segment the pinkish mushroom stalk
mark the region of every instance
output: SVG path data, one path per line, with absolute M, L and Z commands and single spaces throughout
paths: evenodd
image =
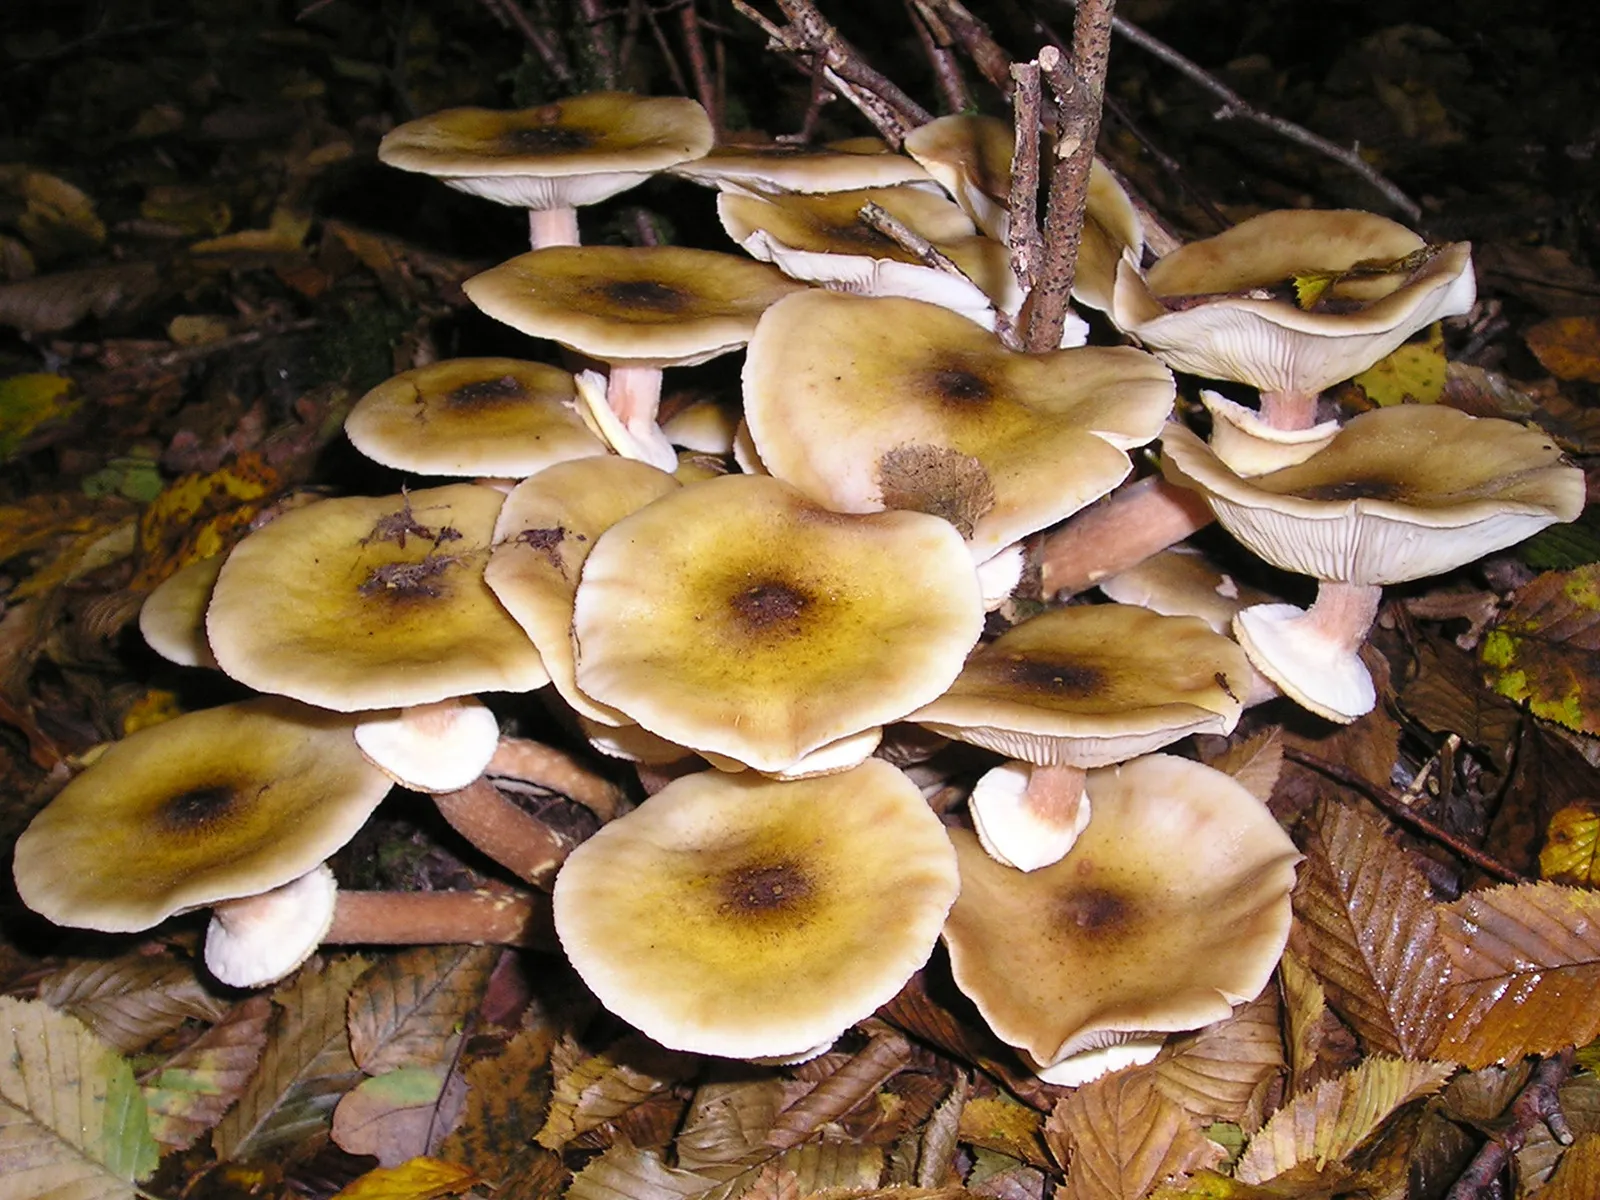
M 570 206 L 538 210 L 528 209 L 530 242 L 530 247 L 535 250 L 551 246 L 576 246 L 581 244 L 576 208 Z
M 1374 685 L 1358 654 L 1376 617 L 1382 594 L 1382 587 L 1321 580 L 1315 604 L 1307 611 L 1288 604 L 1259 605 L 1242 611 L 1234 618 L 1234 634 L 1249 654 L 1253 665 L 1299 704 L 1327 718 L 1344 723 L 1372 709 L 1376 700 Z M 1304 685 L 1311 685 L 1328 699 L 1311 696 Z
M 620 814 L 623 795 L 614 783 L 584 766 L 574 757 L 561 750 L 529 739 L 502 736 L 486 771 L 491 776 L 513 778 L 558 792 L 589 809 L 602 822 L 608 822 Z
M 1040 551 L 1042 590 L 1046 598 L 1071 596 L 1132 567 L 1212 523 L 1216 519 L 1202 493 L 1171 484 L 1159 476 L 1151 476 L 1127 486 L 1073 518 L 1045 539 Z
M 609 367 L 607 391 L 607 402 L 626 428 L 642 442 L 661 439 L 658 415 L 662 386 L 662 369 L 658 367 L 616 364 Z
M 1085 790 L 1086 770 L 1072 765 L 1033 765 L 1013 761 L 985 774 L 974 789 L 969 802 L 975 829 L 985 850 L 998 861 L 1028 873 L 1064 858 L 1090 820 L 1090 804 Z
M 459 833 L 480 850 L 521 879 L 539 886 L 546 886 L 574 846 L 536 818 L 520 808 L 484 777 L 458 791 L 435 795 L 433 799 L 442 816 Z
M 1320 392 L 1286 390 L 1282 391 L 1261 391 L 1259 415 L 1271 427 L 1282 430 L 1300 430 L 1312 428 L 1316 423 L 1317 404 Z

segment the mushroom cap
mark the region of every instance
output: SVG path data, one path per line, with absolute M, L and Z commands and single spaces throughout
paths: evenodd
M 915 160 L 892 151 L 883 141 L 873 138 L 858 138 L 819 146 L 790 143 L 715 146 L 704 156 L 670 169 L 670 173 L 707 186 L 764 193 L 780 192 L 817 193 L 913 184 L 936 187 L 928 173 Z
M 706 112 L 694 101 L 683 98 L 642 97 L 622 92 L 597 92 L 568 98 L 532 109 L 505 111 L 469 107 L 444 110 L 403 124 L 384 136 L 378 151 L 380 161 L 399 169 L 438 176 L 455 188 L 502 203 L 537 209 L 563 208 L 598 202 L 643 182 L 650 174 L 706 154 L 714 136 Z
M 218 981 L 233 987 L 260 987 L 283 978 L 305 962 L 317 948 L 332 926 L 338 890 L 332 871 L 323 863 L 301 877 L 261 894 L 215 907 L 208 926 L 204 946 L 204 958 L 208 969 Z
M 365 717 L 354 729 L 355 740 L 368 759 L 401 785 L 415 791 L 441 793 L 463 789 L 477 779 L 487 768 L 499 743 L 499 725 L 493 713 L 474 697 L 459 697 Z
M 1106 597 L 1120 604 L 1137 605 L 1163 615 L 1199 617 L 1218 633 L 1228 632 L 1235 614 L 1245 606 L 1272 601 L 1271 594 L 1241 583 L 1193 547 L 1176 546 L 1160 552 L 1129 569 L 1095 584 Z
M 610 726 L 633 724 L 630 718 L 610 706 L 599 704 L 579 689 L 574 678 L 575 663 L 572 630 L 574 598 L 584 563 L 600 535 L 621 519 L 680 487 L 674 477 L 645 463 L 615 456 L 562 463 L 522 482 L 508 495 L 494 530 L 494 547 L 484 576 L 490 588 L 536 646 L 557 691 L 581 715 Z
M 923 514 L 899 512 L 860 516 L 829 511 L 772 477 L 740 475 L 710 480 L 675 491 L 616 523 L 597 540 L 586 561 L 575 598 L 576 684 L 583 692 L 671 741 L 771 772 L 784 772 L 824 745 L 896 719 L 934 697 L 950 685 L 983 627 L 983 606 L 975 570 L 953 526 Z
M 489 316 L 531 336 L 547 338 L 605 362 L 660 367 L 700 363 L 745 345 L 765 309 L 782 297 L 805 287 L 771 266 L 733 255 L 679 247 L 554 246 L 522 254 L 466 281 L 462 287 L 472 302 Z
M 406 371 L 373 388 L 358 401 L 345 420 L 346 434 L 359 451 L 384 465 L 425 474 L 524 478 L 560 461 L 605 454 L 605 446 L 589 431 L 574 409 L 576 391 L 571 373 L 547 365 L 508 358 L 470 358 L 448 360 Z
M 1046 1067 L 1125 1035 L 1193 1029 L 1226 1017 L 1234 1004 L 1255 997 L 1269 980 L 1288 936 L 1294 865 L 1301 856 L 1264 806 L 1230 777 L 1191 761 L 1160 754 L 1089 773 L 1086 784 L 1095 815 L 1070 852 L 1056 864 L 1025 874 L 993 861 L 970 831 L 950 830 L 961 867 L 961 893 L 944 929 L 954 979 L 999 1037 Z
M 1171 482 L 1203 491 L 1222 525 L 1256 555 L 1283 569 L 1325 580 L 1382 586 L 1437 575 L 1511 545 L 1554 523 L 1575 520 L 1583 508 L 1585 488 L 1582 470 L 1564 464 L 1562 454 L 1546 433 L 1505 420 L 1476 417 L 1439 405 L 1403 405 L 1366 412 L 1348 421 L 1325 447 L 1299 464 L 1244 479 L 1230 469 L 1192 432 L 1173 422 L 1163 434 L 1163 471 Z
M 1029 356 L 1007 350 L 996 336 L 937 306 L 895 298 L 864 298 L 813 290 L 779 302 L 763 318 L 749 348 L 743 376 L 747 419 L 764 468 L 830 507 L 854 513 L 911 508 L 947 517 L 969 538 L 973 559 L 983 561 L 1027 534 L 1053 524 L 1109 492 L 1132 471 L 1126 450 L 1157 437 L 1176 391 L 1170 373 L 1155 358 L 1127 348 L 1082 348 Z
M 1242 649 L 1197 618 L 1162 616 L 1137 606 L 1111 604 L 1056 608 L 1022 622 L 973 654 L 949 690 L 908 718 L 942 734 L 1035 764 L 1099 767 L 1143 754 L 1196 732 L 1228 733 L 1237 722 L 1251 669 Z
M 217 554 L 188 564 L 169 576 L 146 597 L 139 614 L 139 629 L 147 644 L 165 659 L 179 665 L 215 668 L 217 664 L 206 639 L 204 616 L 215 582 L 225 560 L 226 554 Z
M 483 581 L 493 525 L 505 496 L 490 488 L 458 484 L 396 496 L 330 499 L 287 513 L 249 535 L 232 551 L 218 579 L 207 615 L 208 637 L 221 669 L 249 686 L 341 711 L 414 705 L 482 691 L 526 691 L 545 685 L 549 678 L 534 646 Z
M 927 959 L 957 892 L 956 862 L 943 827 L 909 779 L 886 763 L 871 759 L 844 773 L 788 782 L 708 771 L 677 780 L 578 847 L 562 866 L 552 895 L 556 929 L 572 965 L 606 1007 L 660 1043 L 681 1050 L 740 1058 L 792 1056 L 826 1043 L 889 1000 Z
M 1431 248 L 1407 228 L 1367 212 L 1288 210 L 1260 214 L 1212 238 L 1188 244 L 1160 260 L 1141 278 L 1135 263 L 1124 259 L 1118 269 L 1110 313 L 1113 321 L 1177 369 L 1208 377 L 1239 381 L 1269 392 L 1315 393 L 1370 366 L 1434 320 L 1468 311 L 1476 295 L 1468 243 Z M 1272 290 L 1308 273 L 1344 273 L 1363 264 L 1391 264 L 1417 254 L 1420 265 L 1410 270 L 1352 276 L 1329 285 L 1326 308 L 1302 309 L 1290 294 L 1280 299 Z
M 30 908 L 58 924 L 116 932 L 143 930 L 176 913 L 269 890 L 299 877 L 333 854 L 355 834 L 391 787 L 391 780 L 363 757 L 352 736 L 353 719 L 271 696 L 184 715 L 133 734 L 111 746 L 52 800 L 17 841 L 14 872 L 19 895 Z

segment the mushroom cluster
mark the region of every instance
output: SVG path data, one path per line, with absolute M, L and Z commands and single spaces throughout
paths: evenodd
M 1403 409 L 1305 433 L 1283 414 L 1349 367 L 1328 345 L 1380 349 L 1461 302 L 1464 248 L 1433 249 L 1344 213 L 1342 247 L 1326 263 L 1297 249 L 1311 218 L 1285 215 L 1143 267 L 1144 240 L 1132 207 L 1108 173 L 1096 172 L 1078 294 L 1175 366 L 1253 381 L 1267 393 L 1268 419 L 1238 418 L 1211 448 L 1170 419 L 1177 385 L 1159 356 L 1125 345 L 1017 353 L 993 331 L 1020 300 L 1004 264 L 1010 135 L 989 119 L 947 118 L 916 132 L 903 156 L 878 145 L 715 149 L 698 105 L 601 93 L 512 114 L 460 109 L 399 127 L 383 141 L 383 161 L 532 212 L 533 248 L 467 282 L 466 294 L 492 318 L 605 366 L 606 376 L 509 358 L 449 360 L 402 373 L 367 394 L 348 417 L 350 441 L 378 462 L 428 478 L 394 496 L 323 499 L 275 518 L 221 558 L 178 574 L 151 596 L 140 624 L 153 647 L 179 664 L 220 669 L 266 698 L 180 718 L 114 745 L 37 818 L 19 845 L 15 878 L 24 901 L 60 923 L 130 931 L 194 907 L 217 906 L 206 958 L 220 978 L 255 985 L 289 970 L 320 936 L 402 941 L 407 933 L 346 920 L 319 864 L 356 830 L 394 781 L 432 795 L 449 822 L 528 885 L 551 890 L 556 935 L 579 973 L 606 1007 L 665 1045 L 714 1055 L 790 1061 L 816 1053 L 891 997 L 945 939 L 954 976 L 993 1028 L 1047 1078 L 1073 1082 L 1154 1053 L 1164 1035 L 1214 1021 L 1264 987 L 1286 940 L 1295 850 L 1261 803 L 1220 773 L 1160 751 L 1194 732 L 1231 732 L 1260 671 L 1303 702 L 1340 719 L 1360 705 L 1342 678 L 1381 584 L 1441 570 L 1577 511 L 1571 472 L 1538 436 L 1438 410 Z M 1022 571 L 1024 543 L 1116 489 L 1134 470 L 1129 453 L 1163 437 L 1170 478 L 1204 491 L 1226 525 L 1271 562 L 1315 575 L 1353 616 L 1344 628 L 1313 608 L 1327 647 L 1309 668 L 1279 648 L 1292 622 L 1270 605 L 1234 619 L 1245 650 L 1207 621 L 1128 603 L 1072 605 L 985 632 Z M 680 247 L 580 246 L 575 210 L 660 172 L 718 187 L 722 223 L 754 259 Z M 746 347 L 740 426 L 691 435 L 712 466 L 682 458 L 658 420 L 662 372 Z M 971 792 L 971 829 L 941 819 L 879 744 L 894 724 L 977 746 L 1000 760 Z M 526 721 L 533 693 L 600 755 L 637 762 L 647 797 L 632 808 L 553 747 L 507 748 L 494 713 Z M 561 844 L 485 778 L 506 757 L 546 763 L 549 788 L 585 795 L 602 828 L 576 848 Z M 1257 235 L 1278 239 L 1297 277 L 1319 262 L 1322 313 L 1283 306 L 1237 258 Z M 308 937 L 261 967 L 235 966 L 234 935 L 274 925 L 303 892 L 321 915 L 287 919 Z M 956 266 L 933 271 L 870 222 L 887 212 Z M 142 891 L 120 885 L 135 848 L 154 861 Z M 1245 354 L 1241 329 L 1302 339 Z M 496 920 L 426 936 L 505 937 Z M 1250 354 L 1282 370 L 1245 374 Z

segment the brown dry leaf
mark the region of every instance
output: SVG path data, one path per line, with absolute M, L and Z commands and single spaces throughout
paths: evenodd
M 998 1152 L 1038 1167 L 1051 1165 L 1042 1140 L 1043 1116 L 1033 1108 L 1021 1104 L 1002 1094 L 990 1096 L 969 1098 L 962 1110 L 959 1131 L 960 1140 L 970 1145 Z
M 1170 1039 L 1150 1068 L 1158 1091 L 1196 1117 L 1244 1123 L 1262 1089 L 1285 1067 L 1277 988 L 1269 986 L 1260 996 L 1236 1009 L 1231 1017 L 1194 1032 Z
M 1588 1042 L 1600 1033 L 1600 1008 L 1592 1001 L 1600 981 L 1600 894 L 1546 883 L 1503 886 L 1470 894 L 1441 909 L 1440 930 L 1453 963 L 1447 997 L 1451 1013 L 1435 1051 L 1438 1055 L 1474 1068 Z
M 479 1004 L 499 951 L 487 946 L 424 946 L 407 950 L 379 961 L 351 992 L 348 1014 L 351 1052 L 360 1069 L 373 1076 L 404 1067 L 443 1067 L 449 1062 L 462 1035 L 463 1022 Z
M 1374 1054 L 1346 1075 L 1323 1082 L 1311 1091 L 1299 1095 L 1273 1116 L 1249 1144 L 1236 1165 L 1235 1176 L 1246 1183 L 1261 1184 L 1303 1164 L 1321 1165 L 1342 1160 L 1368 1138 L 1401 1106 L 1438 1090 L 1455 1069 L 1451 1064 L 1405 1061 Z
M 1280 960 L 1279 974 L 1284 1000 L 1284 1012 L 1289 1058 L 1291 1091 L 1302 1090 L 1318 1060 L 1318 1051 L 1322 1040 L 1323 1018 L 1327 1011 L 1326 994 L 1321 983 L 1297 954 L 1289 949 Z
M 134 1053 L 191 1018 L 214 1024 L 229 1011 L 230 1003 L 206 989 L 189 963 L 131 953 L 115 959 L 80 961 L 48 975 L 39 983 L 38 999 L 83 1021 L 100 1038 L 123 1053 Z
M 1538 857 L 1551 816 L 1562 807 L 1594 793 L 1594 769 L 1562 734 L 1538 721 L 1526 721 L 1509 784 L 1488 831 L 1483 848 L 1508 867 L 1530 877 L 1538 873 Z
M 476 1173 L 461 1165 L 427 1157 L 417 1157 L 393 1167 L 381 1167 L 369 1172 L 339 1191 L 331 1200 L 436 1200 L 440 1197 L 458 1195 L 483 1181 Z
M 150 1117 L 151 1132 L 164 1146 L 184 1150 L 215 1126 L 247 1087 L 258 1066 L 267 1040 L 267 1026 L 273 1011 L 268 997 L 259 994 L 243 1000 L 196 1040 L 140 1079 Z
M 1399 723 L 1380 704 L 1378 708 L 1355 721 L 1314 737 L 1286 730 L 1283 736 L 1284 746 L 1343 767 L 1380 789 L 1388 789 L 1398 752 L 1400 735 Z M 1309 810 L 1318 798 L 1345 793 L 1344 785 L 1333 783 L 1311 769 L 1292 761 L 1286 761 L 1271 806 L 1280 819 Z
M 692 1075 L 699 1065 L 695 1057 L 659 1047 L 640 1036 L 631 1036 L 612 1045 L 603 1053 L 586 1059 L 556 1079 L 547 1119 L 535 1136 L 539 1146 L 559 1151 L 577 1135 L 605 1123 Z
M 690 1171 L 702 1171 L 732 1163 L 738 1163 L 761 1150 L 786 1102 L 787 1085 L 780 1078 L 770 1077 L 731 1082 L 711 1082 L 696 1089 L 676 1142 L 678 1163 Z
M 1200 1133 L 1197 1121 L 1179 1105 L 1160 1094 L 1153 1073 L 1141 1070 L 1116 1073 L 1080 1087 L 1058 1103 L 1045 1124 L 1045 1138 L 1056 1158 L 1067 1166 L 1066 1185 L 1055 1193 L 1058 1200 L 1140 1200 L 1154 1187 L 1221 1162 L 1225 1151 Z
M 365 1079 L 339 1099 L 334 1111 L 331 1132 L 334 1142 L 347 1153 L 374 1156 L 382 1166 L 393 1167 L 414 1158 L 432 1153 L 458 1120 L 465 1101 L 466 1083 L 459 1074 L 442 1065 L 402 1067 Z
M 858 1105 L 870 1099 L 885 1082 L 910 1062 L 910 1044 L 898 1034 L 887 1030 L 873 1036 L 861 1050 L 825 1079 L 779 1114 L 765 1142 L 769 1146 L 785 1150 L 811 1138 L 824 1124 L 836 1121 Z
M 1585 733 L 1600 734 L 1600 697 L 1592 694 L 1600 677 L 1600 563 L 1570 571 L 1545 572 L 1516 593 L 1511 609 L 1486 634 L 1479 651 L 1491 686 L 1498 693 L 1516 702 L 1526 701 L 1532 713 Z
M 794 1147 L 766 1166 L 757 1174 L 754 1188 L 759 1188 L 765 1178 L 780 1182 L 785 1179 L 793 1179 L 799 1196 L 804 1198 L 838 1190 L 845 1190 L 856 1195 L 859 1189 L 875 1188 L 881 1179 L 885 1159 L 881 1148 L 840 1142 L 822 1141 Z
M 1323 803 L 1306 827 L 1305 855 L 1292 900 L 1304 937 L 1296 944 L 1327 989 L 1329 1001 L 1371 1049 L 1413 1057 L 1425 1057 L 1437 1039 L 1444 1010 L 1443 982 L 1450 964 L 1437 930 L 1438 920 L 1429 886 L 1406 852 L 1389 839 L 1381 823 L 1341 804 Z
M 923 1125 L 917 1162 L 915 1182 L 921 1186 L 936 1187 L 950 1181 L 955 1168 L 961 1122 L 970 1087 L 969 1079 L 964 1074 L 958 1074 L 955 1084 Z
M 1600 1136 L 1591 1134 L 1575 1141 L 1562 1157 L 1560 1164 L 1547 1184 L 1539 1193 L 1543 1200 L 1591 1200 L 1600 1194 Z
M 1283 768 L 1282 726 L 1274 726 L 1259 731 L 1243 741 L 1230 745 L 1220 754 L 1206 761 L 1206 765 L 1230 775 L 1242 786 L 1264 804 L 1269 802 Z
M 1600 885 L 1600 860 L 1596 859 L 1600 846 L 1600 806 L 1592 800 L 1562 807 L 1550 819 L 1544 847 L 1541 851 L 1539 859 L 1541 877 L 1551 883 L 1590 888 Z
M 1517 1175 L 1529 1193 L 1550 1178 L 1567 1148 L 1557 1141 L 1543 1122 L 1535 1122 L 1529 1130 L 1522 1146 L 1515 1155 Z M 1559 1090 L 1559 1103 L 1576 1139 L 1600 1133 L 1600 1077 L 1585 1072 L 1569 1079 Z
M 268 1156 L 281 1161 L 319 1147 L 329 1129 L 331 1113 L 339 1098 L 363 1077 L 350 1054 L 345 1020 L 350 989 L 370 964 L 365 959 L 352 956 L 323 966 L 314 960 L 272 997 L 281 1010 L 256 1074 L 239 1101 L 214 1130 L 213 1143 L 220 1160 L 243 1160 Z
M 467 1065 L 463 1074 L 468 1086 L 465 1111 L 455 1130 L 440 1144 L 439 1153 L 446 1159 L 466 1164 L 491 1181 L 503 1181 L 519 1171 L 530 1160 L 549 1159 L 548 1153 L 529 1146 L 530 1139 L 542 1123 L 549 1091 L 548 1072 L 551 1038 L 545 1030 L 526 1030 L 515 1035 L 497 1056 L 481 1058 Z
M 1600 383 L 1600 318 L 1592 316 L 1557 317 L 1540 323 L 1527 330 L 1524 337 L 1529 348 L 1546 370 L 1559 379 Z
M 1533 414 L 1537 424 L 1553 437 L 1561 449 L 1571 454 L 1587 455 L 1600 453 L 1600 407 L 1576 403 L 1557 390 L 1552 390 L 1540 397 L 1537 410 Z
M 155 296 L 162 285 L 161 271 L 155 263 L 124 263 L 48 274 L 0 284 L 0 325 L 12 326 L 27 334 L 46 334 L 63 332 L 91 315 L 99 319 L 130 314 Z
M 1471 655 L 1440 638 L 1424 637 L 1417 641 L 1418 673 L 1400 692 L 1399 702 L 1403 710 L 1428 729 L 1439 734 L 1456 733 L 1466 743 L 1484 754 L 1497 772 L 1504 773 L 1522 720 L 1519 707 L 1485 687 Z

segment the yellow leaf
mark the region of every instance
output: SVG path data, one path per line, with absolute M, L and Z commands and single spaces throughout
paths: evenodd
M 0 381 L 0 460 L 9 459 L 35 430 L 49 421 L 61 419 L 75 411 L 81 402 L 77 397 L 75 384 L 71 379 L 57 374 L 34 373 L 14 376 Z
M 146 691 L 129 709 L 124 715 L 122 723 L 123 735 L 127 736 L 141 729 L 165 722 L 181 713 L 175 692 L 153 688 Z
M 175 343 L 182 346 L 193 346 L 208 345 L 225 340 L 232 332 L 231 323 L 225 318 L 213 315 L 193 315 L 185 314 L 174 317 L 168 324 L 167 335 Z
M 171 483 L 146 509 L 140 520 L 140 546 L 145 562 L 131 587 L 150 588 L 180 567 L 222 552 L 244 535 L 266 499 L 281 486 L 276 472 L 255 453 L 241 455 L 230 465 L 210 474 L 188 474 Z
M 39 171 L 28 171 L 22 180 L 21 191 L 27 210 L 16 220 L 16 228 L 35 250 L 48 257 L 94 249 L 102 245 L 106 237 L 106 228 L 96 214 L 92 200 L 77 187 L 55 176 Z
M 245 230 L 194 243 L 190 249 L 196 253 L 253 252 L 258 253 L 291 253 L 300 249 L 310 228 L 310 217 L 282 205 L 273 211 L 267 230 Z
M 226 232 L 232 220 L 231 208 L 226 200 L 204 187 L 180 185 L 157 185 L 150 187 L 140 207 L 141 217 L 175 227 L 186 235 L 214 237 Z
M 465 1166 L 427 1157 L 417 1157 L 395 1167 L 374 1169 L 337 1192 L 332 1200 L 434 1200 L 438 1197 L 457 1195 L 483 1180 L 478 1174 Z
M 1600 864 L 1596 860 L 1596 853 L 1600 846 L 1600 814 L 1593 803 L 1580 803 L 1564 807 L 1553 814 L 1548 824 L 1546 843 L 1540 853 L 1540 876 L 1549 882 L 1594 888 L 1600 882 Z
M 1040 1113 L 1001 1094 L 970 1098 L 963 1107 L 960 1116 L 959 1136 L 961 1141 L 982 1148 L 996 1151 L 1037 1166 L 1048 1165 L 1041 1138 L 1043 1119 Z
M 1371 367 L 1355 376 L 1354 381 L 1372 402 L 1380 406 L 1389 406 L 1405 403 L 1437 404 L 1443 394 L 1448 374 L 1448 363 L 1444 353 L 1441 327 L 1435 322 L 1426 341 L 1403 345 Z

